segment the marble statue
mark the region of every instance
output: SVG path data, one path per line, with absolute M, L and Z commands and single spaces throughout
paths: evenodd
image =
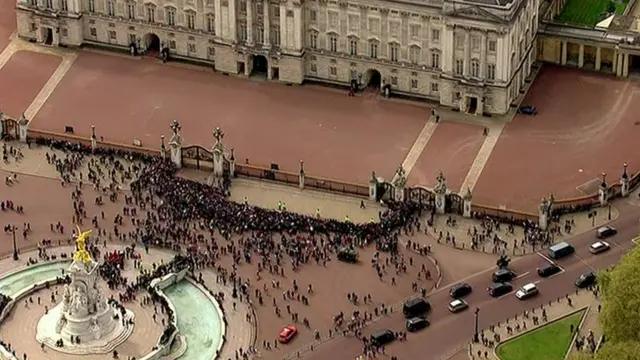
M 92 230 L 83 232 L 78 226 L 76 238 L 76 250 L 73 256 L 73 261 L 68 270 L 71 280 L 71 284 L 65 285 L 61 302 L 41 318 L 37 328 L 36 339 L 55 350 L 77 354 L 84 354 L 105 353 L 111 351 L 131 334 L 132 329 L 128 328 L 116 318 L 116 308 L 108 306 L 107 300 L 98 288 L 99 276 L 98 264 L 92 257 L 87 248 L 87 242 Z M 130 311 L 126 311 L 125 319 L 131 319 L 134 314 Z M 63 340 L 65 347 L 56 346 L 59 340 Z M 71 342 L 71 337 L 80 341 Z

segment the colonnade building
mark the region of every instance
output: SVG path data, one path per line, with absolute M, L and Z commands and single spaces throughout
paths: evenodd
M 20 37 L 51 45 L 79 46 L 89 44 L 120 48 L 127 51 L 132 47 L 150 51 L 167 50 L 171 57 L 188 59 L 211 64 L 219 72 L 249 76 L 257 72 L 264 73 L 269 80 L 298 84 L 308 81 L 343 84 L 359 79 L 363 85 L 381 86 L 388 85 L 392 94 L 433 101 L 469 113 L 506 113 L 523 86 L 535 59 L 539 0 L 243 0 L 17 0 L 18 33 Z

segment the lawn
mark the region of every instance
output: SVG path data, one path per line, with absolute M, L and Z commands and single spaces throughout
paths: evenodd
M 501 345 L 497 349 L 498 357 L 502 360 L 563 360 L 569 348 L 572 337 L 570 330 L 571 323 L 576 330 L 585 312 L 581 311 L 557 321 L 553 322 L 538 329 L 520 336 Z
M 560 13 L 556 18 L 555 21 L 561 23 L 565 23 L 579 25 L 594 26 L 605 18 L 602 16 L 606 13 L 607 5 L 611 0 L 568 0 Z M 630 0 L 624 0 L 619 2 L 615 0 L 616 8 L 616 14 L 622 14 Z

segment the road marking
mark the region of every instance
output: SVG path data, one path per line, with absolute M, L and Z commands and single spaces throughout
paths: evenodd
M 531 273 L 529 272 L 531 271 L 528 271 L 526 272 L 516 276 L 515 279 L 519 279 Z
M 552 278 L 565 272 L 566 270 L 556 262 L 539 252 L 536 252 L 536 254 L 543 258 L 546 261 L 556 266 L 560 269 L 560 271 L 552 275 L 546 277 L 546 279 Z
M 432 136 L 437 126 L 436 122 L 429 119 L 425 124 L 423 128 L 409 151 L 405 159 L 402 164 L 402 167 L 405 171 L 407 176 L 410 174 L 418 159 L 421 154 Z
M 638 236 L 634 238 L 630 241 L 636 245 L 640 245 L 640 236 Z
M 557 264 L 557 263 L 552 260 L 538 251 L 536 251 L 537 256 L 538 255 L 544 259 L 548 262 L 552 264 L 558 265 Z
M 463 192 L 468 189 L 472 192 L 492 152 L 495 147 L 500 136 L 504 128 L 505 123 L 501 123 L 497 124 L 489 125 L 489 134 L 485 136 L 483 143 L 475 158 L 469 171 L 460 188 Z
M 494 297 L 494 299 L 498 299 L 498 300 L 505 297 L 510 295 L 517 291 L 515 288 L 513 289 L 509 292 L 498 297 Z
M 596 268 L 591 265 L 583 259 L 577 255 L 575 254 L 572 255 L 579 260 L 584 264 L 593 270 L 596 270 Z
M 536 280 L 538 281 L 534 281 L 533 284 L 536 285 L 540 283 L 542 281 L 540 280 Z
M 626 249 L 615 241 L 611 240 L 613 241 L 610 241 L 610 244 L 612 244 L 618 247 L 623 250 L 624 250 Z

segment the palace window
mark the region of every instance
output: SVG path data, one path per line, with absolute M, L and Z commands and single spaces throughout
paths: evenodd
M 488 41 L 488 51 L 492 53 L 495 53 L 496 51 L 496 42 L 495 40 L 492 40 Z
M 173 50 L 177 49 L 176 48 L 176 41 L 174 40 L 169 40 L 169 48 Z
M 280 35 L 280 28 L 278 27 L 274 27 L 272 31 L 273 31 L 273 36 L 269 38 L 272 39 L 273 39 L 273 44 L 276 46 L 280 46 L 280 40 L 281 42 Z
M 245 24 L 241 24 L 239 27 L 239 36 L 241 41 L 247 41 L 247 36 L 248 38 L 247 32 L 247 28 Z
M 454 70 L 456 75 L 463 75 L 464 71 L 464 61 L 461 59 L 456 59 L 455 62 L 455 68 Z
M 439 84 L 436 82 L 432 82 L 430 86 L 431 92 L 437 93 L 438 91 L 439 93 Z
M 455 39 L 455 48 L 458 49 L 463 49 L 465 44 L 465 36 L 462 34 L 455 34 L 454 41 Z
M 37 5 L 37 0 L 28 0 L 28 5 L 34 7 L 38 6 Z
M 330 75 L 334 77 L 337 76 L 337 67 L 335 66 L 330 66 Z
M 486 78 L 489 80 L 495 80 L 496 67 L 495 64 L 489 64 L 487 67 L 487 73 Z
M 309 33 L 309 47 L 312 49 L 317 49 L 318 43 L 318 33 L 314 31 L 313 31 Z
M 317 72 L 317 64 L 315 63 L 311 63 L 310 66 L 310 72 L 314 74 L 318 73 Z
M 215 47 L 209 47 L 208 50 L 208 54 L 210 58 L 214 57 L 215 55 Z
M 196 29 L 195 28 L 196 18 L 196 14 L 193 12 L 190 11 L 186 13 L 187 27 L 192 30 Z
M 176 24 L 176 9 L 172 7 L 169 7 L 165 9 L 166 14 L 165 15 L 166 20 L 166 24 L 170 26 L 175 26 Z
M 389 51 L 390 55 L 389 57 L 391 61 L 398 61 L 399 57 L 399 45 L 395 43 L 393 43 L 389 45 Z
M 130 46 L 132 44 L 136 44 L 136 34 L 129 34 L 128 39 L 129 37 L 129 42 Z
M 188 45 L 187 49 L 189 53 L 195 53 L 196 51 L 196 45 L 193 43 L 188 43 Z
M 358 39 L 353 37 L 352 36 L 349 40 L 349 54 L 353 56 L 354 56 L 358 54 Z
M 146 10 L 147 20 L 149 22 L 154 23 L 155 21 L 155 7 L 153 6 L 147 6 Z
M 480 46 L 480 40 L 479 36 L 474 35 L 472 36 L 471 37 L 471 46 L 473 51 L 475 51 L 479 50 Z
M 418 79 L 413 78 L 412 80 L 411 78 L 411 89 L 418 89 Z
M 107 14 L 110 16 L 115 16 L 115 2 L 110 0 L 111 1 L 107 1 Z
M 433 51 L 431 55 L 431 66 L 436 69 L 440 69 L 440 53 L 436 51 Z
M 108 31 L 108 36 L 110 40 L 117 40 L 117 35 L 116 31 L 112 30 Z
M 246 14 L 247 10 L 247 2 L 246 0 L 242 0 L 241 2 L 240 0 L 240 13 Z
M 369 44 L 369 57 L 375 59 L 378 57 L 378 42 L 376 41 L 370 41 Z
M 136 5 L 136 4 L 132 2 L 128 2 L 127 5 L 127 15 L 128 19 L 135 19 L 136 15 L 135 11 Z
M 215 18 L 214 14 L 207 14 L 207 31 L 211 33 L 215 34 Z
M 310 11 L 310 21 L 312 22 L 316 22 L 317 20 L 317 11 L 313 9 L 311 10 Z
M 337 47 L 338 39 L 337 35 L 333 34 L 332 34 L 330 35 L 329 36 L 329 51 L 333 52 L 337 52 L 338 50 L 338 45 Z
M 432 41 L 435 43 L 438 43 L 440 40 L 440 29 L 432 29 L 431 34 Z
M 478 78 L 480 77 L 480 63 L 477 59 L 473 59 L 472 61 L 471 59 L 471 77 Z
M 53 8 L 53 0 L 46 0 L 45 3 L 45 7 L 51 9 Z
M 416 64 L 420 62 L 420 51 L 421 49 L 417 46 L 411 46 L 410 49 L 410 59 L 411 63 Z
M 420 33 L 421 27 L 419 24 L 411 24 L 410 27 L 410 36 L 412 39 L 416 39 L 420 37 Z
M 88 11 L 92 13 L 96 12 L 95 11 L 95 0 L 88 0 Z M 36 0 L 34 0 L 35 3 Z
M 60 7 L 61 11 L 66 11 L 64 12 L 68 11 L 68 4 L 67 0 L 60 0 Z
M 256 37 L 255 41 L 260 44 L 264 43 L 264 30 L 262 27 L 258 27 L 256 33 Z

